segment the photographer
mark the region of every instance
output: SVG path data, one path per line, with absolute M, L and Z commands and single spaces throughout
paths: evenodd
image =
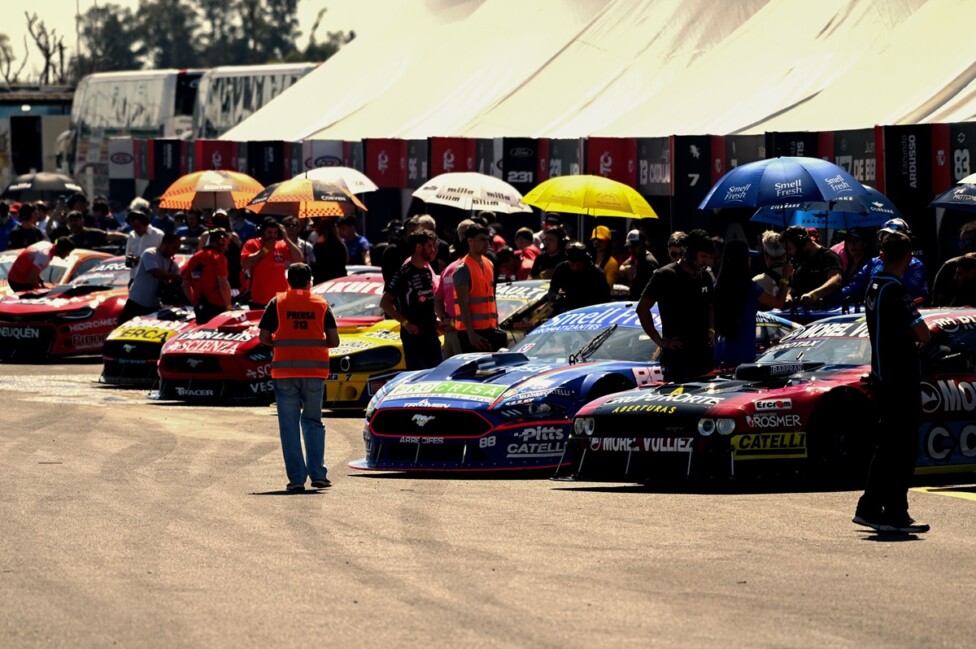
M 301 249 L 287 237 L 284 226 L 271 218 L 267 218 L 262 223 L 259 237 L 248 240 L 244 245 L 241 254 L 241 267 L 251 276 L 250 292 L 250 304 L 252 308 L 263 309 L 276 294 L 286 291 L 288 287 L 285 272 L 290 264 L 302 262 L 303 258 Z
M 176 264 L 173 259 L 181 244 L 180 236 L 173 234 L 160 236 L 161 241 L 157 247 L 150 247 L 141 253 L 140 257 L 132 268 L 134 272 L 127 300 L 119 317 L 117 324 L 121 324 L 137 316 L 151 313 L 159 308 L 161 282 L 173 284 L 181 282 L 182 277 Z M 148 216 L 142 214 L 148 226 Z M 128 218 L 132 217 L 131 211 Z

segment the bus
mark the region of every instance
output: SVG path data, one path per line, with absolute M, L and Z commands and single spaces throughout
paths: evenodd
M 296 63 L 241 66 L 221 66 L 210 69 L 201 77 L 193 114 L 192 138 L 216 139 L 243 121 L 318 66 L 318 63 Z
M 94 187 L 97 193 L 106 193 L 108 186 L 108 141 L 110 137 L 121 136 L 140 138 L 184 137 L 189 134 L 192 124 L 193 109 L 201 76 L 205 70 L 164 69 L 160 70 L 94 73 L 83 78 L 76 88 L 72 104 L 69 129 L 59 136 L 59 151 L 62 169 L 75 176 L 80 181 L 91 171 L 94 177 Z

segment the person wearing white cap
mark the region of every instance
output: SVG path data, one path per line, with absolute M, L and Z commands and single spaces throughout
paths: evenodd
M 652 253 L 646 250 L 644 237 L 640 230 L 634 229 L 627 233 L 625 244 L 629 257 L 619 266 L 617 281 L 628 285 L 630 289 L 630 298 L 638 301 L 653 272 L 661 266 Z

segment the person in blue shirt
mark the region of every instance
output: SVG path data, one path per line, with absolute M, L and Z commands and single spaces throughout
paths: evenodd
M 752 362 L 756 356 L 756 313 L 761 308 L 783 308 L 787 292 L 784 287 L 774 295 L 764 290 L 763 286 L 752 278 L 749 262 L 750 252 L 746 241 L 732 240 L 726 243 L 721 265 L 714 292 L 714 306 L 716 335 L 715 360 L 720 367 L 733 368 L 743 363 Z M 794 271 L 788 260 L 780 270 L 785 287 Z
M 0 201 L 0 251 L 4 251 L 7 249 L 9 236 L 11 232 L 19 223 L 10 213 L 10 205 L 4 201 Z
M 884 263 L 880 256 L 875 256 L 835 295 L 834 302 L 839 304 L 850 299 L 857 303 L 863 302 L 865 294 L 871 279 L 883 269 Z M 927 302 L 929 295 L 927 279 L 927 272 L 923 262 L 913 255 L 909 265 L 901 280 L 907 292 L 912 299 Z M 888 220 L 878 232 L 879 247 L 891 232 L 899 232 L 911 238 L 912 234 L 907 222 L 900 218 Z
M 369 265 L 371 261 L 370 250 L 370 244 L 368 240 L 357 232 L 355 218 L 353 215 L 347 215 L 338 219 L 336 224 L 339 235 L 346 247 L 348 252 L 348 264 L 355 265 Z

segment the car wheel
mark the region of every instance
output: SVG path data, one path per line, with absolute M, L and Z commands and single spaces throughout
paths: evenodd
M 811 417 L 807 430 L 807 447 L 812 476 L 819 482 L 849 486 L 862 487 L 868 470 L 877 422 L 877 414 L 872 404 L 861 396 L 839 394 L 835 395 L 827 394 L 818 404 Z

